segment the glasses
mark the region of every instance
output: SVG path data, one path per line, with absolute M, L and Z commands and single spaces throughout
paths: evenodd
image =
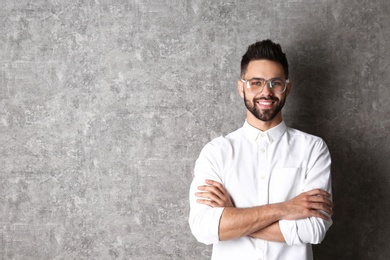
M 265 85 L 268 84 L 269 89 L 275 94 L 279 94 L 283 93 L 286 89 L 287 85 L 290 81 L 287 79 L 275 78 L 267 80 L 260 78 L 253 78 L 248 80 L 240 79 L 242 82 L 246 83 L 246 86 L 249 92 L 253 93 L 251 94 L 256 94 L 260 92 L 264 89 Z

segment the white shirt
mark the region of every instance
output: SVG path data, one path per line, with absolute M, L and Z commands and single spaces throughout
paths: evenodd
M 331 160 L 327 146 L 321 138 L 287 127 L 284 122 L 264 133 L 245 122 L 244 126 L 224 137 L 218 137 L 207 144 L 201 152 L 195 166 L 194 177 L 190 190 L 190 212 L 189 223 L 193 234 L 200 243 L 213 244 L 212 259 L 229 259 L 296 260 L 313 259 L 311 245 L 320 243 L 323 239 L 327 230 L 332 225 L 332 220 L 327 221 L 314 217 L 297 220 L 282 220 L 278 222 L 286 243 L 272 242 L 250 237 L 249 236 L 227 241 L 219 241 L 218 233 L 219 223 L 224 208 L 212 208 L 206 205 L 197 203 L 195 194 L 198 190 L 197 187 L 205 184 L 205 179 L 211 179 L 222 183 L 232 198 L 237 208 L 244 208 L 288 201 L 302 192 L 317 188 L 323 189 L 331 193 L 331 179 L 330 170 Z

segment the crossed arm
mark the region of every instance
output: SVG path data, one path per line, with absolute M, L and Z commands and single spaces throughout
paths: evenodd
M 330 217 L 322 212 L 333 215 L 332 209 L 333 205 L 330 199 L 330 194 L 324 190 L 316 189 L 303 193 L 286 202 L 248 208 L 236 208 L 232 199 L 221 183 L 210 180 L 206 180 L 206 184 L 198 187 L 200 191 L 195 194 L 198 198 L 196 203 L 204 204 L 214 208 L 221 207 L 225 207 L 220 220 L 219 229 L 219 240 L 228 240 L 246 236 L 254 237 L 270 241 L 281 242 L 285 242 L 279 226 L 279 220 L 295 220 L 313 217 L 317 217 L 328 221 Z

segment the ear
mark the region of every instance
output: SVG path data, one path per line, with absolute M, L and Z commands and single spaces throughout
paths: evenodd
M 241 98 L 244 98 L 244 91 L 245 83 L 240 80 L 238 80 L 238 84 L 237 84 L 239 95 L 240 93 Z

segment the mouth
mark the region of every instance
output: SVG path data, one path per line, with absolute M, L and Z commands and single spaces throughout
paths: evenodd
M 261 99 L 257 100 L 255 102 L 257 105 L 258 106 L 262 109 L 270 109 L 274 106 L 272 105 L 276 102 L 274 100 L 270 100 Z

